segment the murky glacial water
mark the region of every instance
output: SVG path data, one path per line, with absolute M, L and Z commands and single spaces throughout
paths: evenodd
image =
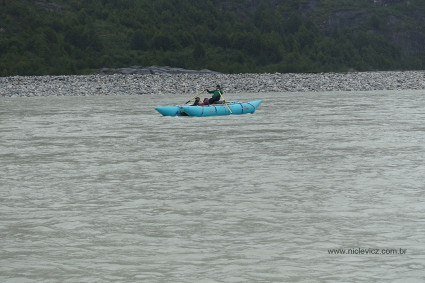
M 263 103 L 254 115 L 198 118 L 161 116 L 152 107 L 186 102 L 187 97 L 178 96 L 58 97 L 38 98 L 0 99 L 0 240 L 0 282 L 50 282 L 261 282 L 421 282 L 425 277 L 425 93 L 421 91 L 371 92 L 239 94 L 227 98 L 243 100 L 263 99 Z M 333 254 L 331 249 L 339 249 L 352 254 Z M 379 250 L 379 254 L 361 254 L 360 249 L 372 252 Z

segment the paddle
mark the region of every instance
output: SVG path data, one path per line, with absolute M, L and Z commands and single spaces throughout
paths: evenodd
M 221 93 L 219 89 L 217 89 L 218 93 L 220 94 L 221 98 L 224 102 L 224 103 L 227 107 L 230 113 L 231 115 L 232 113 L 232 112 L 229 107 L 227 103 L 225 102 L 224 98 Z
M 185 103 L 185 104 L 189 103 L 189 102 L 197 97 L 202 94 L 205 90 L 203 90 L 195 96 L 190 99 L 190 100 Z

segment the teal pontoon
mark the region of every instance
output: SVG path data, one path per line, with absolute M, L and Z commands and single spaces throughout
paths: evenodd
M 228 115 L 235 114 L 237 115 L 250 113 L 254 113 L 257 108 L 261 104 L 262 100 L 255 100 L 257 101 L 243 102 L 231 102 L 223 104 L 215 104 L 204 106 L 188 106 L 190 105 L 173 106 L 155 107 L 156 110 L 164 116 L 195 116 L 200 117 L 211 116 Z

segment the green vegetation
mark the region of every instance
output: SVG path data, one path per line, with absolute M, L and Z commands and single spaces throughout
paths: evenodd
M 424 23 L 420 20 L 425 10 L 421 0 L 410 0 L 408 5 L 403 1 L 398 4 L 376 7 L 369 0 L 349 1 L 309 0 L 259 1 L 259 6 L 255 6 L 254 1 L 235 0 L 231 1 L 163 0 L 74 0 L 36 1 L 14 0 L 0 0 L 0 76 L 28 75 L 88 74 L 104 67 L 113 67 L 164 65 L 193 69 L 210 69 L 225 73 L 268 72 L 338 72 L 352 69 L 360 71 L 402 69 L 424 69 L 425 49 L 413 51 L 402 47 L 402 42 L 390 41 L 396 35 L 402 35 L 409 31 L 416 31 L 423 39 Z M 337 24 L 330 25 L 328 20 L 341 12 L 348 13 L 352 11 L 360 13 L 352 19 L 343 15 Z M 310 3 L 317 4 L 313 9 L 308 8 Z

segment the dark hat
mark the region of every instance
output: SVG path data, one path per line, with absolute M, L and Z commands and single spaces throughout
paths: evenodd
M 216 85 L 216 87 L 220 88 L 220 85 Z

